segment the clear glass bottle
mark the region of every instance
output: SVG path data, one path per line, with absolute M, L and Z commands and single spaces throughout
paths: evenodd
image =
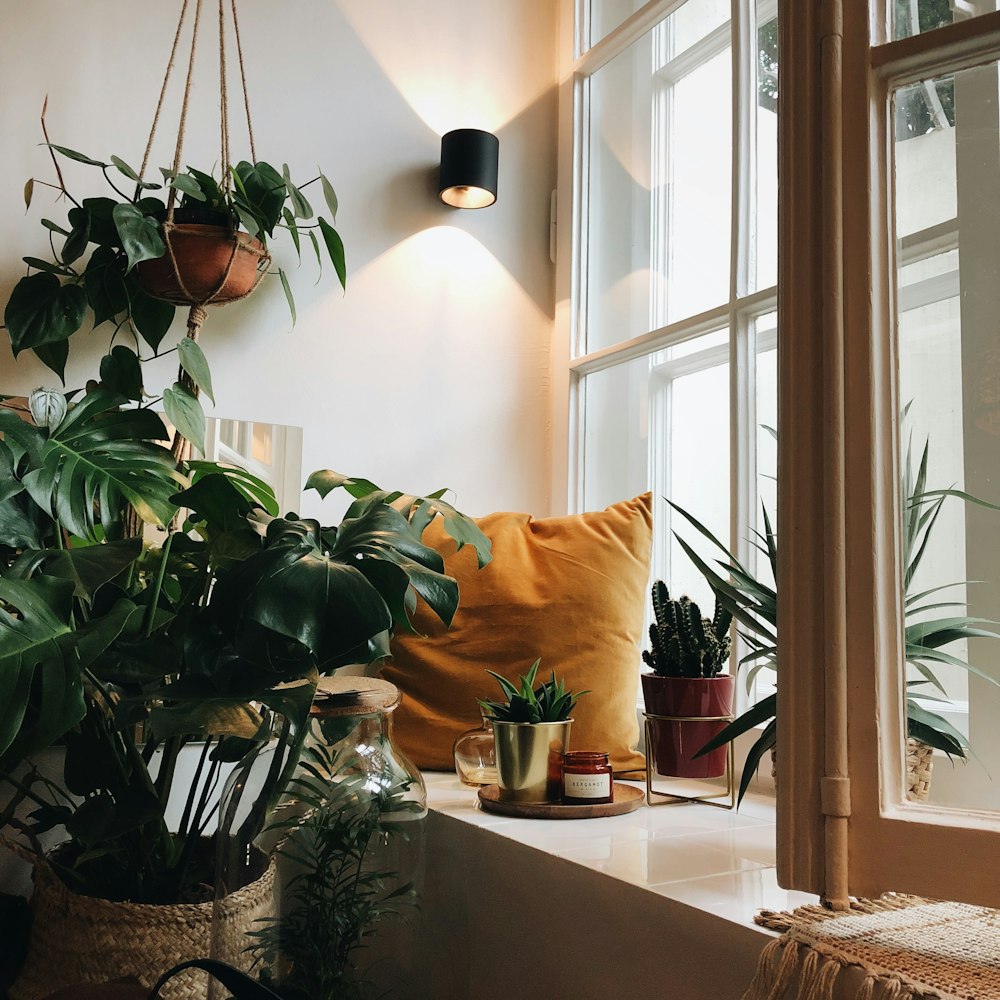
M 497 783 L 497 774 L 495 750 L 495 738 L 493 730 L 492 719 L 482 712 L 482 724 L 461 734 L 455 741 L 453 748 L 453 756 L 457 777 L 466 785 L 473 787 L 481 787 Z
M 275 857 L 277 868 L 276 914 L 262 918 L 250 933 L 253 973 L 287 1000 L 356 1000 L 397 995 L 409 976 L 413 959 L 416 905 L 422 882 L 427 793 L 419 772 L 391 741 L 391 713 L 401 700 L 396 686 L 377 678 L 335 677 L 321 679 L 297 766 L 257 843 Z

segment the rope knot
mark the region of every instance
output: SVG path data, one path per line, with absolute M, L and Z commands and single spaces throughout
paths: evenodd
M 195 304 L 190 307 L 187 324 L 190 331 L 198 331 L 207 318 L 207 312 L 203 306 Z

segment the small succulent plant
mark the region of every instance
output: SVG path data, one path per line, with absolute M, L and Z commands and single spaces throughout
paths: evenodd
M 643 660 L 658 675 L 672 677 L 713 677 L 718 675 L 730 655 L 731 639 L 729 632 L 733 617 L 717 600 L 713 619 L 703 618 L 699 607 L 685 595 L 675 601 L 670 598 L 666 584 L 657 580 L 652 589 L 652 601 L 656 620 L 649 629 L 651 649 L 643 652 Z
M 536 687 L 535 681 L 541 658 L 535 660 L 528 672 L 518 678 L 519 686 L 492 670 L 486 671 L 497 680 L 508 700 L 504 703 L 480 699 L 479 703 L 485 714 L 494 721 L 524 723 L 562 722 L 569 718 L 578 699 L 589 691 L 574 692 L 566 690 L 563 680 L 557 680 L 553 670 L 549 679 Z

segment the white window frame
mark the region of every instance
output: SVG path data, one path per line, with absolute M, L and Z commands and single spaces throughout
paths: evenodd
M 889 889 L 994 906 L 1000 894 L 1000 871 L 982 861 L 1000 846 L 1000 826 L 995 813 L 950 810 L 904 800 L 898 411 L 893 313 L 895 254 L 890 228 L 891 193 L 888 94 L 892 87 L 1000 58 L 1000 12 L 989 13 L 911 38 L 886 42 L 886 5 L 872 0 L 826 0 L 820 5 L 781 0 L 782 70 L 779 167 L 784 178 L 779 236 L 781 300 L 779 307 L 779 388 L 781 436 L 779 448 L 781 659 L 796 669 L 778 671 L 782 724 L 778 748 L 778 872 L 781 885 L 817 893 L 844 908 L 850 895 L 871 895 Z
M 591 75 L 678 9 L 686 0 L 652 0 L 591 48 L 585 49 L 589 20 L 589 0 L 562 0 L 562 59 L 570 68 L 563 78 L 560 105 L 561 130 L 557 241 L 557 314 L 551 356 L 552 384 L 552 509 L 557 512 L 584 508 L 584 379 L 589 375 L 724 328 L 729 330 L 731 448 L 730 545 L 740 560 L 752 566 L 754 554 L 749 537 L 755 517 L 756 477 L 755 318 L 777 310 L 775 287 L 748 293 L 753 265 L 748 236 L 755 191 L 755 138 L 756 64 L 742 54 L 756 38 L 757 11 L 776 6 L 776 0 L 754 4 L 733 0 L 731 20 L 658 69 L 656 83 L 677 78 L 732 43 L 733 81 L 732 233 L 729 301 L 703 313 L 664 325 L 665 309 L 662 295 L 651 295 L 650 331 L 627 341 L 587 353 L 586 345 L 589 136 L 588 89 Z M 664 199 L 651 205 L 652 246 L 661 248 L 669 208 Z M 655 96 L 654 131 L 667 125 L 670 99 L 661 91 Z M 663 487 L 662 473 L 650 468 L 650 486 L 655 491 Z M 651 453 L 663 429 L 654 421 L 650 429 Z M 665 56 L 662 36 L 653 43 L 660 59 Z

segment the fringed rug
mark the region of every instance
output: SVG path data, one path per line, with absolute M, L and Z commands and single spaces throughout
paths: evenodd
M 856 1000 L 908 1000 L 917 996 L 948 1000 L 1000 1000 L 1000 910 L 893 894 L 878 899 L 853 901 L 850 911 L 834 912 L 817 905 L 800 908 L 791 913 L 762 911 L 754 918 L 758 924 L 782 932 L 762 953 L 755 977 L 743 1000 L 778 1000 L 787 994 L 797 1000 L 833 1000 L 835 987 L 844 970 L 858 970 Z

